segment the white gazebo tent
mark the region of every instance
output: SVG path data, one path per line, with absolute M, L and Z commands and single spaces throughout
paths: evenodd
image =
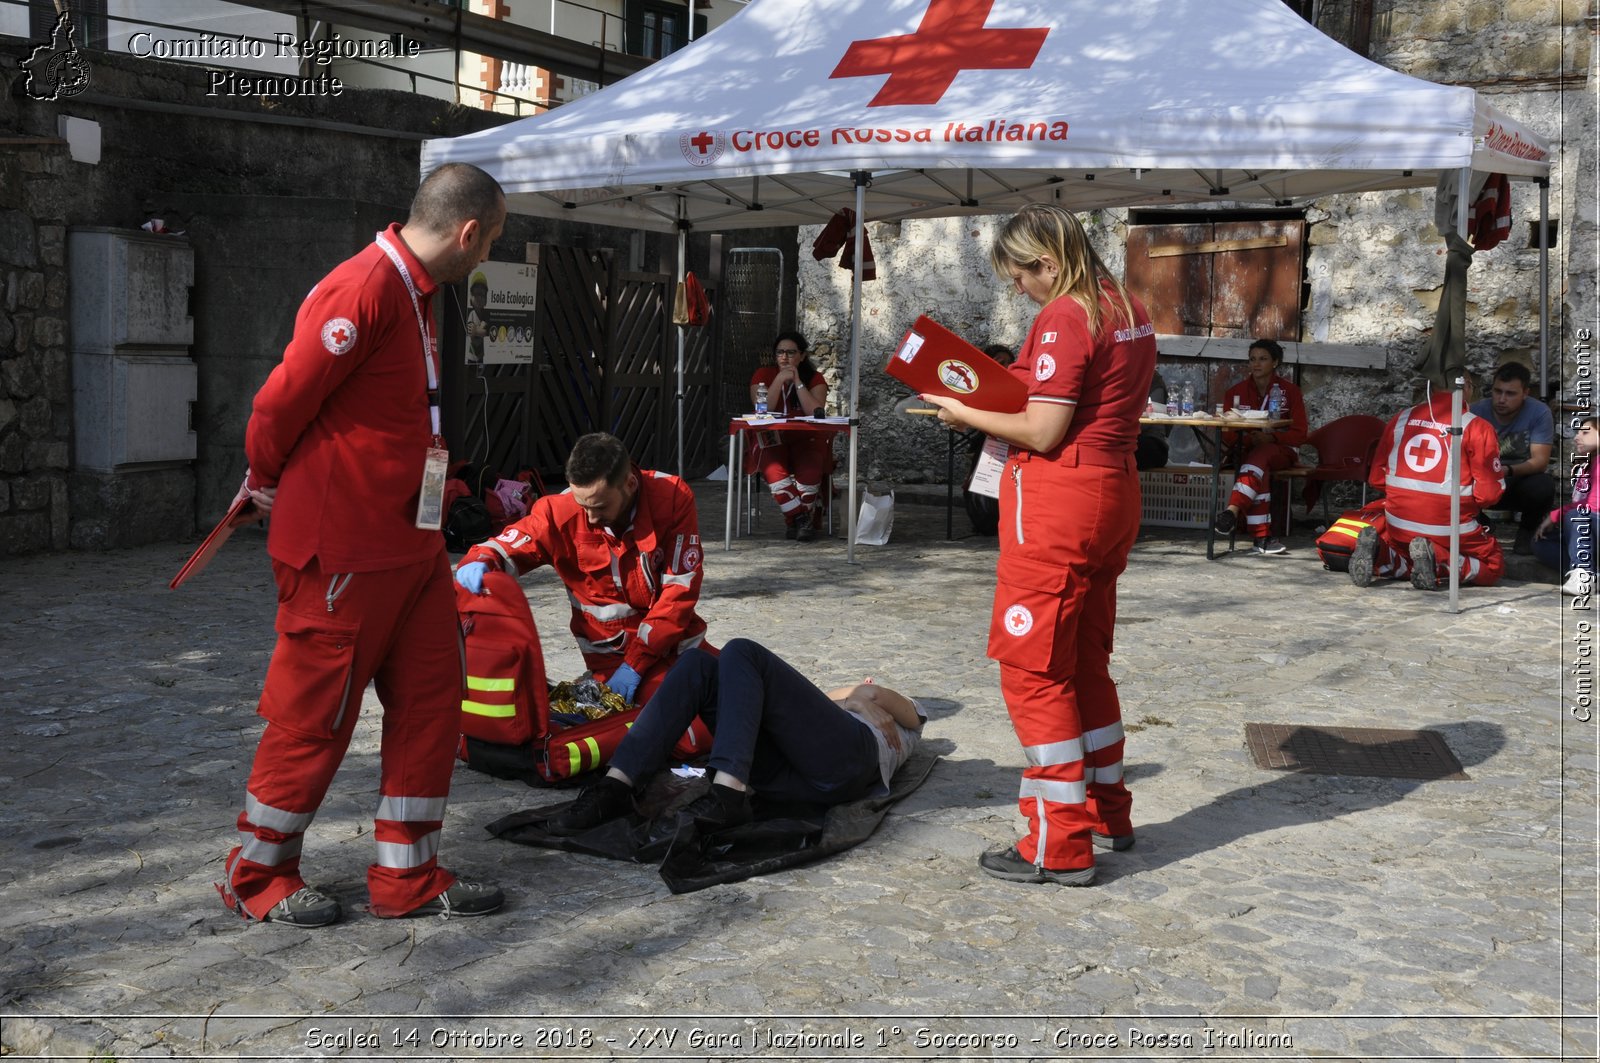
M 1476 90 L 1418 81 L 1357 56 L 1294 14 L 1279 0 L 756 0 L 715 32 L 636 75 L 544 115 L 423 146 L 422 171 L 456 160 L 480 166 L 500 180 L 514 212 L 662 231 L 709 231 L 823 222 L 845 206 L 875 220 L 1000 213 L 1043 199 L 1077 209 L 1222 201 L 1290 206 L 1333 193 L 1433 186 L 1442 172 L 1456 172 L 1464 188 L 1472 171 L 1544 179 L 1550 170 L 1548 141 L 1495 110 Z M 852 307 L 850 417 L 859 415 L 859 252 Z M 853 559 L 857 448 L 852 435 L 849 469 L 849 543 Z

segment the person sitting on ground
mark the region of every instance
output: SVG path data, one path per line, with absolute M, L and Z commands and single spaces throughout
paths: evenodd
M 1370 485 L 1386 493 L 1384 530 L 1367 526 L 1360 531 L 1347 569 L 1351 580 L 1358 587 L 1368 587 L 1376 579 L 1407 579 L 1419 590 L 1438 590 L 1441 572 L 1449 571 L 1451 488 L 1448 474 L 1452 399 L 1450 391 L 1440 391 L 1392 418 L 1380 436 L 1369 475 Z M 1476 516 L 1499 499 L 1504 489 L 1495 433 L 1486 419 L 1464 410 L 1460 475 L 1460 583 L 1487 586 L 1495 584 L 1505 570 L 1500 545 Z M 1466 379 L 1465 398 L 1470 402 L 1473 390 L 1470 376 Z
M 1521 513 L 1513 549 L 1516 554 L 1531 553 L 1534 531 L 1554 505 L 1556 488 L 1548 469 L 1554 445 L 1554 418 L 1548 405 L 1530 396 L 1531 372 L 1521 362 L 1507 362 L 1494 373 L 1490 396 L 1473 403 L 1471 413 L 1490 422 L 1498 438 L 1499 456 L 1508 484 L 1498 506 Z
M 1269 410 L 1273 389 L 1279 390 L 1282 404 L 1278 415 L 1293 422 L 1287 427 L 1223 433 L 1223 443 L 1244 454 L 1237 466 L 1236 478 L 1227 507 L 1216 515 L 1213 526 L 1218 533 L 1232 534 L 1241 514 L 1252 537 L 1256 554 L 1281 554 L 1287 551 L 1282 542 L 1271 534 L 1271 484 L 1274 473 L 1297 464 L 1296 448 L 1305 442 L 1309 430 L 1301 392 L 1295 384 L 1276 372 L 1284 357 L 1282 346 L 1272 339 L 1256 339 L 1248 350 L 1248 375 L 1225 393 L 1224 409 Z
M 697 714 L 714 733 L 708 769 L 712 774 L 711 790 L 682 810 L 707 829 L 720 829 L 752 820 L 751 793 L 770 800 L 835 805 L 889 792 L 889 780 L 917 745 L 925 715 L 915 701 L 869 680 L 824 693 L 765 646 L 743 638 L 731 640 L 716 657 L 692 649 L 679 659 L 615 752 L 605 776 L 583 787 L 573 804 L 547 821 L 548 832 L 568 837 L 633 812 L 636 792 L 663 766 L 675 743 Z
M 831 470 L 831 436 L 796 432 L 785 433 L 755 432 L 754 460 L 783 515 L 786 526 L 786 538 L 812 542 L 824 511 L 820 495 L 824 481 Z M 808 345 L 805 337 L 796 331 L 781 332 L 774 343 L 775 364 L 758 368 L 749 381 L 752 407 L 757 403 L 757 386 L 766 385 L 768 413 L 784 417 L 810 417 L 825 407 L 829 385 L 807 356 Z
M 521 575 L 546 564 L 554 568 L 567 588 L 572 610 L 570 627 L 590 671 L 628 702 L 644 704 L 680 654 L 704 643 L 706 624 L 696 611 L 701 586 L 703 553 L 693 492 L 678 476 L 636 468 L 622 440 L 600 431 L 578 438 L 566 463 L 567 491 L 537 499 L 530 513 L 496 537 L 469 549 L 456 570 L 456 582 L 474 594 L 483 594 L 483 576 L 491 566 Z
M 1561 590 L 1567 595 L 1588 597 L 1593 591 L 1600 553 L 1596 548 L 1596 535 L 1600 533 L 1600 479 L 1594 467 L 1595 455 L 1600 446 L 1600 433 L 1595 415 L 1582 417 L 1573 444 L 1574 472 L 1572 501 L 1550 513 L 1536 530 L 1532 544 L 1534 554 L 1540 562 L 1551 568 L 1559 568 L 1564 558 L 1568 574 Z

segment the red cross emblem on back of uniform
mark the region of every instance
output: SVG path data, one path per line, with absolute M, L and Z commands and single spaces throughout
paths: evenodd
M 931 0 L 916 33 L 853 41 L 829 78 L 842 78 L 888 74 L 887 80 L 867 106 L 937 104 L 961 71 L 972 69 L 1028 69 L 1033 64 L 1050 30 L 1046 28 L 985 28 L 994 0 Z

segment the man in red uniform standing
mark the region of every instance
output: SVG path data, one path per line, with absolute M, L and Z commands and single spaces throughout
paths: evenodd
M 477 167 L 453 163 L 436 169 L 419 187 L 404 225 L 392 225 L 313 288 L 299 309 L 291 342 L 256 397 L 245 437 L 249 468 L 243 488 L 271 520 L 268 545 L 278 589 L 277 638 L 258 712 L 268 721 L 256 753 L 238 826 L 241 843 L 230 852 L 219 892 L 240 916 L 310 927 L 333 923 L 341 914 L 339 901 L 305 884 L 299 869 L 300 846 L 352 737 L 366 684 L 374 681 L 383 709 L 380 792 L 374 831 L 378 860 L 367 869 L 371 911 L 382 918 L 426 914 L 478 915 L 497 909 L 504 899 L 499 888 L 461 881 L 437 864 L 436 854 L 459 733 L 463 670 L 449 562 L 436 516 L 424 511 L 440 455 L 437 352 L 431 329 L 431 296 L 440 284 L 458 283 L 483 260 L 504 226 L 505 201 L 497 182 Z
M 604 432 L 585 435 L 576 442 L 565 466 L 570 490 L 538 499 L 529 515 L 506 528 L 501 535 L 469 550 L 458 567 L 456 581 L 474 594 L 482 594 L 482 578 L 490 566 L 520 575 L 546 564 L 554 568 L 567 588 L 572 610 L 570 627 L 588 667 L 628 702 L 644 704 L 681 653 L 704 642 L 706 625 L 696 612 L 702 577 L 702 552 L 693 492 L 679 477 L 634 467 L 625 444 Z
M 1449 468 L 1451 393 L 1446 390 L 1395 416 L 1381 435 L 1369 477 L 1371 485 L 1386 492 L 1384 528 L 1364 527 L 1358 538 L 1348 567 L 1352 584 L 1366 588 L 1376 579 L 1409 579 L 1417 589 L 1436 590 L 1448 577 L 1451 494 Z M 1460 478 L 1460 583 L 1493 586 L 1505 572 L 1503 554 L 1497 541 L 1477 519 L 1478 513 L 1498 501 L 1505 487 L 1496 432 L 1488 421 L 1464 409 Z M 1466 402 L 1472 398 L 1469 384 Z

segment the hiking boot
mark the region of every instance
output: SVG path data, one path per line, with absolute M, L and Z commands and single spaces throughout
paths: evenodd
M 405 917 L 416 917 L 436 915 L 448 916 L 479 916 L 489 914 L 497 910 L 503 905 L 504 897 L 503 891 L 494 885 L 459 880 L 432 899 L 406 913 Z
M 340 919 L 342 912 L 340 902 L 307 885 L 275 904 L 263 917 L 261 921 L 282 923 L 303 928 L 313 928 L 332 924 Z
M 1566 579 L 1561 588 L 1562 594 L 1567 596 L 1584 597 L 1591 595 L 1594 584 L 1594 573 L 1587 569 L 1579 568 L 1574 568 L 1567 575 Z
M 1274 537 L 1257 538 L 1253 545 L 1254 552 L 1263 555 L 1275 555 L 1287 553 L 1287 547 L 1278 539 Z
M 1056 870 L 1044 868 L 1022 858 L 1016 846 L 1007 849 L 985 852 L 979 859 L 979 869 L 992 876 L 1008 881 L 1031 883 L 1051 883 L 1070 886 L 1087 886 L 1093 883 L 1096 869 L 1092 866 L 1080 869 Z
M 1093 846 L 1099 849 L 1117 851 L 1125 851 L 1133 847 L 1135 839 L 1134 834 L 1118 835 L 1114 836 L 1091 831 L 1091 838 Z
M 1237 516 L 1232 509 L 1224 509 L 1215 515 L 1212 528 L 1219 534 L 1232 534 L 1237 522 Z
M 741 825 L 752 821 L 753 817 L 749 793 L 714 783 L 707 792 L 677 811 L 679 815 L 689 817 L 703 830 L 714 831 Z
M 634 810 L 633 792 L 629 785 L 616 778 L 605 776 L 582 787 L 576 799 L 565 809 L 550 817 L 546 822 L 546 831 L 552 835 L 567 836 L 579 834 L 612 820 L 623 817 Z
M 785 529 L 785 538 L 788 540 L 794 540 L 797 538 L 799 531 L 798 525 L 794 523 L 787 523 Z
M 813 542 L 816 538 L 816 529 L 808 522 L 798 528 L 797 539 L 801 542 Z
M 1414 538 L 1409 545 L 1409 555 L 1412 563 L 1411 582 L 1413 587 L 1420 590 L 1433 591 L 1438 589 L 1435 555 L 1432 542 L 1423 538 Z
M 1372 584 L 1376 550 L 1380 539 L 1377 532 L 1373 527 L 1364 527 L 1359 533 L 1348 563 L 1348 575 L 1353 585 L 1364 588 Z

